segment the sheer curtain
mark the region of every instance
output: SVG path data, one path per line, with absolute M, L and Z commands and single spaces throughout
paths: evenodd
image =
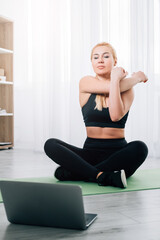
M 32 58 L 30 66 L 31 72 L 32 72 L 30 81 L 33 89 L 33 110 L 34 132 L 34 150 L 43 150 L 43 145 L 47 138 L 52 137 L 56 137 L 66 141 L 69 139 L 70 129 L 70 114 L 69 110 L 70 92 L 70 39 L 71 34 L 70 27 L 70 8 L 69 1 L 42 0 L 40 1 L 30 1 L 29 7 L 31 14 L 30 13 L 31 22 L 30 31 Z
M 144 140 L 147 144 L 149 148 L 149 154 L 152 155 L 154 154 L 154 131 L 156 131 L 156 126 L 154 126 L 155 114 L 154 98 L 155 90 L 155 83 L 154 62 L 155 58 L 154 49 L 155 48 L 154 41 L 154 30 L 153 26 L 155 25 L 154 20 L 154 1 L 150 0 L 145 1 L 145 0 L 138 1 L 138 0 L 135 1 L 131 0 L 131 7 L 130 5 L 131 13 L 130 17 L 131 21 L 131 40 L 130 44 L 131 54 L 130 56 L 131 60 L 131 68 L 132 72 L 140 70 L 144 72 L 148 77 L 149 81 L 145 84 L 143 83 L 136 86 L 135 91 L 135 99 L 131 116 L 130 133 L 130 138 L 138 138 Z
M 160 2 L 159 0 L 155 0 L 154 3 L 154 71 L 154 92 L 153 97 L 154 101 L 153 104 L 154 108 L 153 121 L 151 126 L 153 126 L 153 142 L 152 140 L 153 147 L 152 145 L 153 151 L 153 156 L 158 157 L 160 157 L 160 123 L 159 125 L 160 119 L 160 63 L 160 44 L 159 46 L 160 40 Z
M 35 1 L 28 0 L 29 15 L 28 20 L 29 25 L 30 53 L 29 69 L 30 83 L 32 87 L 31 95 L 33 99 L 33 115 L 32 117 L 34 125 L 34 150 L 43 150 L 43 145 L 46 139 L 50 137 L 58 138 L 78 147 L 82 147 L 86 134 L 79 103 L 79 97 L 78 86 L 80 78 L 86 75 L 94 75 L 91 65 L 90 59 L 90 55 L 92 47 L 99 42 L 104 41 L 109 42 L 115 47 L 118 57 L 118 66 L 122 66 L 130 73 L 141 70 L 145 72 L 149 78 L 148 83 L 135 86 L 135 100 L 131 110 L 126 128 L 126 137 L 128 141 L 139 139 L 143 140 L 148 144 L 150 152 L 150 156 L 159 156 L 158 149 L 159 144 L 160 130 L 158 122 L 160 118 L 159 107 L 160 100 L 157 86 L 160 73 L 158 68 L 155 67 L 155 59 L 159 57 L 160 53 L 157 49 L 158 41 L 155 41 L 155 35 L 160 41 L 159 28 L 155 16 L 159 17 L 159 0 L 111 0 L 33 0 Z

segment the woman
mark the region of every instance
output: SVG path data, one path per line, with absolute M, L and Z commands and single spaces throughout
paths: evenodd
M 96 182 L 100 185 L 105 186 L 113 186 L 123 188 L 127 186 L 126 178 L 130 177 L 144 161 L 146 158 L 148 153 L 148 149 L 145 143 L 141 141 L 133 141 L 129 143 L 125 140 L 125 134 L 124 130 L 129 111 L 134 98 L 133 86 L 141 82 L 145 82 L 148 80 L 144 73 L 140 71 L 132 74 L 132 78 L 126 78 L 128 73 L 121 67 L 115 67 L 117 63 L 117 58 L 116 53 L 111 44 L 105 42 L 97 44 L 92 50 L 91 59 L 93 69 L 97 76 L 86 76 L 81 79 L 79 83 L 79 99 L 86 128 L 87 137 L 82 148 L 77 147 L 66 143 L 58 139 L 53 138 L 46 141 L 44 148 L 47 155 L 55 162 L 60 165 L 55 172 L 55 177 L 61 181 L 68 180 L 79 180 Z

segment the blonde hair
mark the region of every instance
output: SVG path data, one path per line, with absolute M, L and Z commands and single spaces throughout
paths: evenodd
M 91 60 L 92 62 L 93 52 L 96 47 L 103 46 L 107 46 L 110 50 L 112 55 L 115 62 L 117 62 L 117 55 L 115 50 L 111 44 L 106 42 L 102 42 L 97 44 L 92 48 L 91 55 Z M 96 101 L 96 105 L 94 109 L 94 110 L 96 109 L 100 111 L 102 111 L 102 107 L 103 108 L 105 104 L 106 96 L 103 94 L 97 94 L 96 96 L 95 103 Z

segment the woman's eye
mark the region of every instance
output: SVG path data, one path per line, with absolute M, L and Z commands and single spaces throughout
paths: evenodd
M 104 56 L 104 58 L 109 58 L 109 56 Z M 98 57 L 94 57 L 94 59 L 98 59 Z

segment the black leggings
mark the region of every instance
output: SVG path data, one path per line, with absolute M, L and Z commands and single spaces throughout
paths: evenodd
M 65 142 L 55 138 L 48 139 L 45 144 L 44 149 L 47 156 L 53 160 L 53 161 L 72 173 L 72 174 L 77 176 L 79 180 L 83 180 L 96 179 L 97 174 L 101 171 L 114 171 L 124 169 L 126 174 L 127 178 L 131 176 L 144 161 L 148 154 L 148 149 L 145 143 L 141 141 L 133 141 L 129 143 L 126 142 L 125 138 L 117 139 L 99 139 L 91 138 L 87 137 L 84 143 L 83 148 L 79 148 L 69 144 L 65 143 Z

